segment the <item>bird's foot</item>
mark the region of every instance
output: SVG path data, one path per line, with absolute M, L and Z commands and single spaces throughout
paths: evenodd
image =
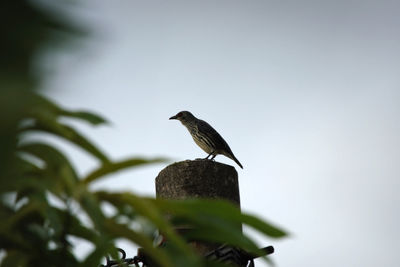
M 205 161 L 214 161 L 215 163 L 215 159 L 205 158 L 197 158 L 194 160 Z

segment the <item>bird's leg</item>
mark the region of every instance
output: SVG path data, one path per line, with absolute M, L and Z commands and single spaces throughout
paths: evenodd
M 215 161 L 214 158 L 215 158 L 217 154 L 213 154 L 213 155 L 210 159 L 210 160 Z
M 195 160 L 208 160 L 209 158 L 212 154 L 211 152 L 209 155 L 208 153 L 208 156 L 204 158 L 198 158 Z
M 206 160 L 214 153 L 212 152 L 209 154 L 208 155 L 206 158 L 203 159 Z

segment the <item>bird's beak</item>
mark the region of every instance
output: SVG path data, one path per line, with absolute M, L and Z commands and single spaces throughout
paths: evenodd
M 176 115 L 171 117 L 170 116 L 169 120 L 176 119 L 177 119 L 177 116 Z

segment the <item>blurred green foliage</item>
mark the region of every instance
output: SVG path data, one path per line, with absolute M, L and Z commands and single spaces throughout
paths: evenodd
M 1 2 L 0 13 L 2 20 L 0 50 L 0 194 L 0 247 L 2 254 L 0 266 L 97 266 L 107 253 L 117 257 L 115 241 L 122 238 L 142 247 L 151 258 L 161 266 L 212 266 L 196 255 L 186 243 L 184 238 L 193 238 L 204 241 L 231 244 L 254 253 L 260 253 L 255 243 L 238 229 L 238 223 L 243 223 L 272 238 L 285 237 L 285 232 L 253 216 L 241 213 L 236 207 L 222 201 L 191 200 L 187 201 L 170 201 L 141 197 L 129 192 L 115 193 L 91 190 L 92 183 L 113 172 L 146 164 L 165 162 L 160 158 L 149 159 L 133 158 L 115 162 L 74 128 L 66 124 L 61 119 L 66 117 L 75 120 L 80 120 L 95 126 L 106 122 L 103 118 L 91 112 L 67 110 L 46 99 L 36 92 L 44 76 L 34 69 L 34 62 L 41 51 L 53 45 L 67 41 L 60 32 L 67 34 L 71 38 L 79 29 L 73 27 L 61 16 L 52 15 L 47 9 L 40 8 L 31 1 L 14 0 Z M 99 161 L 99 167 L 85 177 L 80 177 L 66 155 L 56 147 L 45 142 L 29 141 L 32 133 L 44 133 L 58 136 L 83 150 Z M 93 245 L 93 250 L 83 259 L 79 260 L 71 242 L 71 236 L 85 240 Z M 173 227 L 174 223 L 193 225 L 194 229 L 185 237 L 177 235 Z M 156 229 L 163 233 L 169 245 L 159 249 L 152 244 Z M 113 212 L 105 212 L 104 204 L 113 207 Z M 167 212 L 170 220 L 164 219 Z

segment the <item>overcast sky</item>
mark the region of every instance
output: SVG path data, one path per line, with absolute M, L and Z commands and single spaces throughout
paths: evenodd
M 93 31 L 83 48 L 47 57 L 44 65 L 51 75 L 44 85 L 47 95 L 66 107 L 92 110 L 111 120 L 111 125 L 94 128 L 81 124 L 75 125 L 115 159 L 135 155 L 151 157 L 167 156 L 177 161 L 207 156 L 195 143 L 180 122 L 167 120 L 181 110 L 187 110 L 210 123 L 226 140 L 244 167 L 240 169 L 229 159 L 219 155 L 216 160 L 236 167 L 239 174 L 242 210 L 256 214 L 292 232 L 292 237 L 278 241 L 255 236 L 261 246 L 273 245 L 276 250 L 273 259 L 279 267 L 305 266 L 310 267 L 356 267 L 399 267 L 400 232 L 399 197 L 400 179 L 400 1 L 121 1 L 92 0 L 69 7 L 71 18 Z M 127 171 L 98 183 L 96 187 L 130 191 L 143 195 L 155 196 L 154 179 L 167 164 L 160 164 L 134 171 Z M 83 175 L 98 164 L 85 154 L 60 143 Z M 257 267 L 266 266 L 264 262 L 256 262 Z

